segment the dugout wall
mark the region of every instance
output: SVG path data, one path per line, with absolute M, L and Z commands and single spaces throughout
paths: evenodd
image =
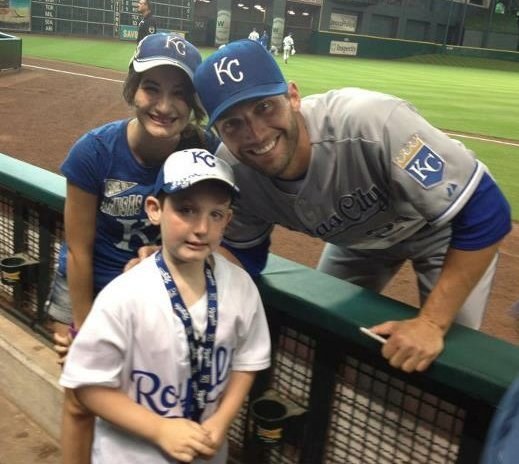
M 408 375 L 391 368 L 381 356 L 379 344 L 359 333 L 359 326 L 368 326 L 390 319 L 398 320 L 408 317 L 416 309 L 287 260 L 271 255 L 266 269 L 257 283 L 267 310 L 273 343 L 272 367 L 258 376 L 248 401 L 228 433 L 234 462 L 250 464 L 268 463 L 275 464 L 393 464 L 399 462 L 418 464 L 473 464 L 477 462 L 490 420 L 500 398 L 519 371 L 519 347 L 456 324 L 448 333 L 444 352 L 425 373 Z M 49 339 L 43 307 L 63 233 L 62 211 L 66 184 L 63 177 L 0 153 L 0 258 L 22 253 L 36 262 L 35 271 L 16 284 L 0 281 L 0 307 Z M 276 447 L 260 445 L 252 432 L 254 423 L 248 406 L 267 390 L 273 391 L 282 401 L 297 405 L 301 414 L 286 421 L 283 441 Z M 19 397 L 26 401 L 29 396 L 18 390 Z
M 20 38 L 0 32 L 0 71 L 7 70 L 18 69 L 21 67 L 22 51 L 22 41 Z

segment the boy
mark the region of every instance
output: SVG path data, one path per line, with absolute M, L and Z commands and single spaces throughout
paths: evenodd
M 60 382 L 65 387 L 75 389 L 79 400 L 97 416 L 92 463 L 170 463 L 172 458 L 182 462 L 191 462 L 198 457 L 209 459 L 209 463 L 225 463 L 227 455 L 226 432 L 248 393 L 256 372 L 270 365 L 270 340 L 263 308 L 257 289 L 246 273 L 220 256 L 213 254 L 232 215 L 231 202 L 237 192 L 231 166 L 202 149 L 190 149 L 174 153 L 167 159 L 158 176 L 153 195 L 146 198 L 145 205 L 150 222 L 161 229 L 162 249 L 113 281 L 100 292 L 89 315 L 70 350 Z

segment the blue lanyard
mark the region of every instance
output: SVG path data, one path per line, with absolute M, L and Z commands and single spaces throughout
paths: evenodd
M 217 293 L 216 282 L 211 268 L 206 261 L 204 268 L 208 305 L 207 325 L 205 337 L 200 341 L 196 341 L 191 317 L 185 305 L 174 281 L 166 265 L 161 250 L 155 255 L 155 261 L 158 268 L 171 301 L 171 305 L 174 312 L 184 325 L 188 343 L 190 356 L 191 379 L 188 383 L 186 401 L 184 408 L 184 416 L 198 422 L 207 404 L 207 397 L 211 387 L 211 373 L 217 323 Z M 198 354 L 200 346 L 202 350 L 200 363 Z

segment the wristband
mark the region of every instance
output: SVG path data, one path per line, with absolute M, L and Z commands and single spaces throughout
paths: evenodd
M 69 336 L 73 339 L 76 337 L 79 331 L 76 329 L 74 323 L 73 323 L 69 326 L 68 330 Z

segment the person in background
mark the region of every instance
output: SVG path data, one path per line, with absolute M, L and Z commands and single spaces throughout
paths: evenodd
M 131 463 L 166 464 L 173 458 L 181 462 L 202 462 L 223 464 L 227 462 L 227 431 L 251 388 L 256 372 L 270 366 L 270 337 L 264 310 L 258 290 L 250 277 L 245 271 L 214 252 L 232 215 L 231 202 L 238 193 L 230 165 L 203 149 L 189 149 L 176 152 L 169 156 L 159 174 L 151 195 L 146 198 L 145 207 L 150 224 L 161 228 L 162 249 L 112 281 L 99 293 L 92 309 L 71 347 L 60 381 L 65 388 L 73 389 L 80 401 L 100 418 L 96 423 L 92 456 L 92 464 L 127 464 Z
M 288 35 L 283 38 L 283 55 L 284 63 L 287 64 L 290 56 L 291 55 L 295 53 L 295 46 L 294 42 L 291 31 Z
M 157 27 L 156 20 L 152 13 L 152 9 L 151 5 L 150 0 L 139 0 L 137 4 L 137 10 L 140 15 L 142 15 L 142 19 L 139 23 L 138 27 L 137 44 L 145 37 L 151 34 L 155 34 L 157 31 Z
M 519 372 L 518 376 L 509 388 L 501 400 L 497 408 L 488 431 L 481 459 L 480 464 L 516 464 L 519 454 Z M 511 311 L 515 321 L 515 326 L 517 334 L 519 335 L 519 300 L 512 305 Z
M 264 30 L 260 38 L 259 39 L 259 43 L 267 50 L 269 50 L 268 45 L 269 38 L 268 34 L 266 30 Z
M 259 33 L 257 31 L 255 27 L 254 27 L 250 33 L 248 37 L 251 40 L 258 41 L 259 39 Z
M 481 325 L 497 264 L 499 243 L 511 229 L 510 206 L 486 167 L 461 142 L 452 139 L 425 120 L 408 102 L 393 96 L 357 88 L 344 88 L 302 98 L 295 82 L 287 83 L 274 58 L 258 43 L 243 38 L 206 58 L 195 73 L 194 85 L 209 116 L 209 127 L 213 126 L 232 155 L 227 158 L 232 165 L 241 191 L 223 241 L 230 258 L 236 257 L 252 275 L 258 275 L 265 266 L 272 230 L 276 224 L 322 239 L 326 244 L 318 266 L 321 271 L 380 293 L 406 260 L 412 261 L 420 293 L 420 310 L 406 320 L 385 322 L 371 328 L 376 334 L 389 337 L 381 352 L 393 367 L 409 372 L 425 370 L 443 349 L 445 336 L 454 321 L 476 329 Z M 225 68 L 223 63 L 233 63 L 232 68 Z
M 201 55 L 193 45 L 177 34 L 157 33 L 146 37 L 139 43 L 130 64 L 122 94 L 135 113 L 130 119 L 111 122 L 88 132 L 75 143 L 60 169 L 68 181 L 64 213 L 65 243 L 61 248 L 58 267 L 46 307 L 49 317 L 55 321 L 56 347 L 62 362 L 67 353 L 71 339 L 80 329 L 91 308 L 95 295 L 108 283 L 121 273 L 128 261 L 135 257 L 140 247 L 160 244 L 160 232 L 157 226 L 150 223 L 144 210 L 144 199 L 152 192 L 158 172 L 165 159 L 175 150 L 194 147 L 205 148 L 214 153 L 220 145 L 219 140 L 210 132 L 204 130 L 198 125 L 206 114 L 196 99 L 192 79 L 195 70 L 201 61 Z M 93 417 L 80 406 L 70 390 L 65 390 L 62 433 L 62 445 L 64 464 L 89 463 Z

